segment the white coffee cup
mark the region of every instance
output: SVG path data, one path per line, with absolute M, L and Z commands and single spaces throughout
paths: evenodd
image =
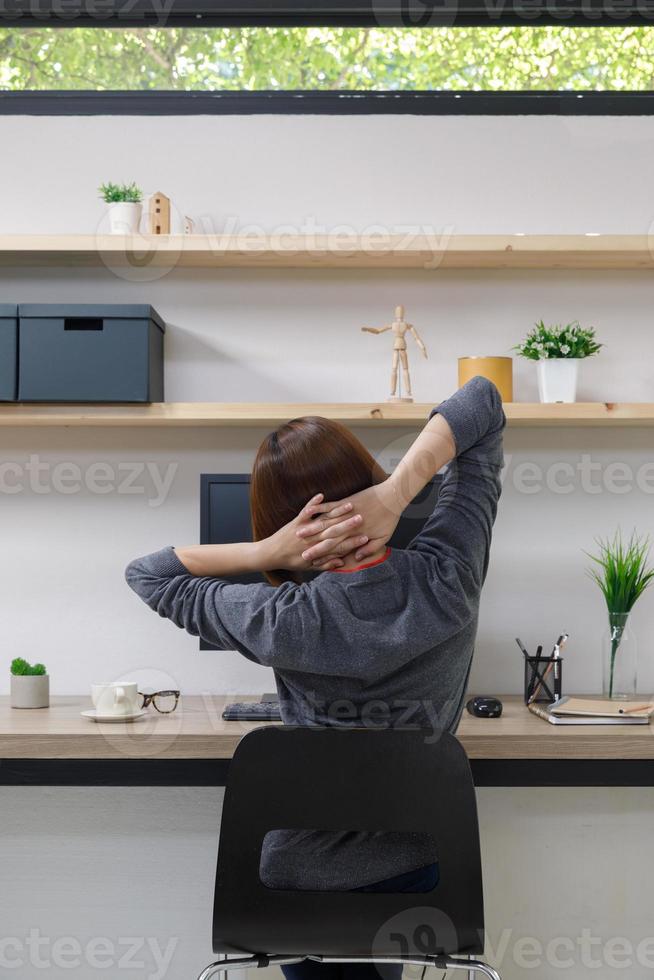
M 92 684 L 91 689 L 92 701 L 98 715 L 113 716 L 131 715 L 137 713 L 140 709 L 140 698 L 138 694 L 138 686 L 136 682 L 117 682 L 113 683 L 102 683 Z

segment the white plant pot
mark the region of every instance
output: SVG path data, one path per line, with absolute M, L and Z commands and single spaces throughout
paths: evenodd
M 138 233 L 140 226 L 142 211 L 142 203 L 117 202 L 109 205 L 108 213 L 109 215 L 110 233 L 118 235 L 126 235 Z
M 23 708 L 28 709 L 49 707 L 49 675 L 15 675 L 11 674 L 10 700 L 12 708 Z
M 548 358 L 537 361 L 537 370 L 539 395 L 541 403 L 573 403 L 576 399 L 578 373 L 580 358 Z

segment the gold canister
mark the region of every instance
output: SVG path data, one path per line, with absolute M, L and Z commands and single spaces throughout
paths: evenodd
M 513 402 L 513 358 L 504 356 L 474 356 L 458 358 L 458 382 L 460 387 L 475 376 L 482 376 L 493 382 L 499 390 L 503 402 Z

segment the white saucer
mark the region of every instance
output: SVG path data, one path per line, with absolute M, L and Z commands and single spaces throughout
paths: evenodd
M 81 711 L 82 716 L 97 722 L 110 723 L 128 722 L 137 720 L 146 714 L 146 710 L 140 710 L 133 713 L 122 715 L 99 715 L 95 709 Z

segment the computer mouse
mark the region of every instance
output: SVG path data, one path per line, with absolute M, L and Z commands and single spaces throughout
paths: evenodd
M 501 716 L 503 708 L 502 702 L 498 698 L 491 696 L 477 696 L 470 699 L 466 705 L 468 712 L 475 717 L 486 718 L 496 718 Z

